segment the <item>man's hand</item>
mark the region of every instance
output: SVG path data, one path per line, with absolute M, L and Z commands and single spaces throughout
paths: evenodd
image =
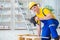
M 38 17 L 35 17 L 35 21 L 40 20 Z
M 43 18 L 38 18 L 41 20 L 46 20 Z

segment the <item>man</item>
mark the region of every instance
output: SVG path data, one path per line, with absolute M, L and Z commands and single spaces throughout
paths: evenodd
M 37 28 L 38 32 L 38 36 L 40 36 L 41 28 L 41 22 L 45 23 L 44 24 L 43 28 L 42 29 L 42 37 L 50 37 L 51 34 L 52 38 L 56 39 L 54 40 L 59 40 L 58 34 L 56 30 L 56 28 L 57 28 L 59 23 L 56 19 L 52 12 L 48 9 L 46 7 L 43 11 L 43 8 L 39 7 L 37 3 L 33 2 L 30 2 L 29 5 L 29 9 L 34 11 L 35 12 L 37 17 L 35 19 L 36 23 L 38 19 L 39 23 L 39 25 L 37 22 L 38 26 Z M 42 40 L 51 40 L 48 38 L 49 39 L 45 38 L 42 38 Z M 43 14 L 43 12 L 44 12 L 44 13 Z

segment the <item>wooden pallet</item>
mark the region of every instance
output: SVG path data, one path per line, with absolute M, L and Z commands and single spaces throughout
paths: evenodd
M 21 34 L 23 35 L 19 35 L 19 39 L 17 40 L 41 40 L 41 37 L 36 36 L 38 35 L 26 34 Z M 60 34 L 59 37 L 60 39 Z M 48 37 L 43 37 L 46 38 Z M 51 39 L 53 39 L 52 37 Z

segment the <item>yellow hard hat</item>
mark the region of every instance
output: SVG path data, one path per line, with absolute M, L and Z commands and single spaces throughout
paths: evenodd
M 30 2 L 29 5 L 29 9 L 30 9 L 36 4 L 38 4 L 34 2 Z

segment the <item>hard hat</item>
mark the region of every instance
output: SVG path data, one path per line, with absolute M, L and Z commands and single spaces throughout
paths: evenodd
M 29 9 L 30 9 L 36 4 L 38 4 L 34 2 L 30 2 L 29 5 Z

